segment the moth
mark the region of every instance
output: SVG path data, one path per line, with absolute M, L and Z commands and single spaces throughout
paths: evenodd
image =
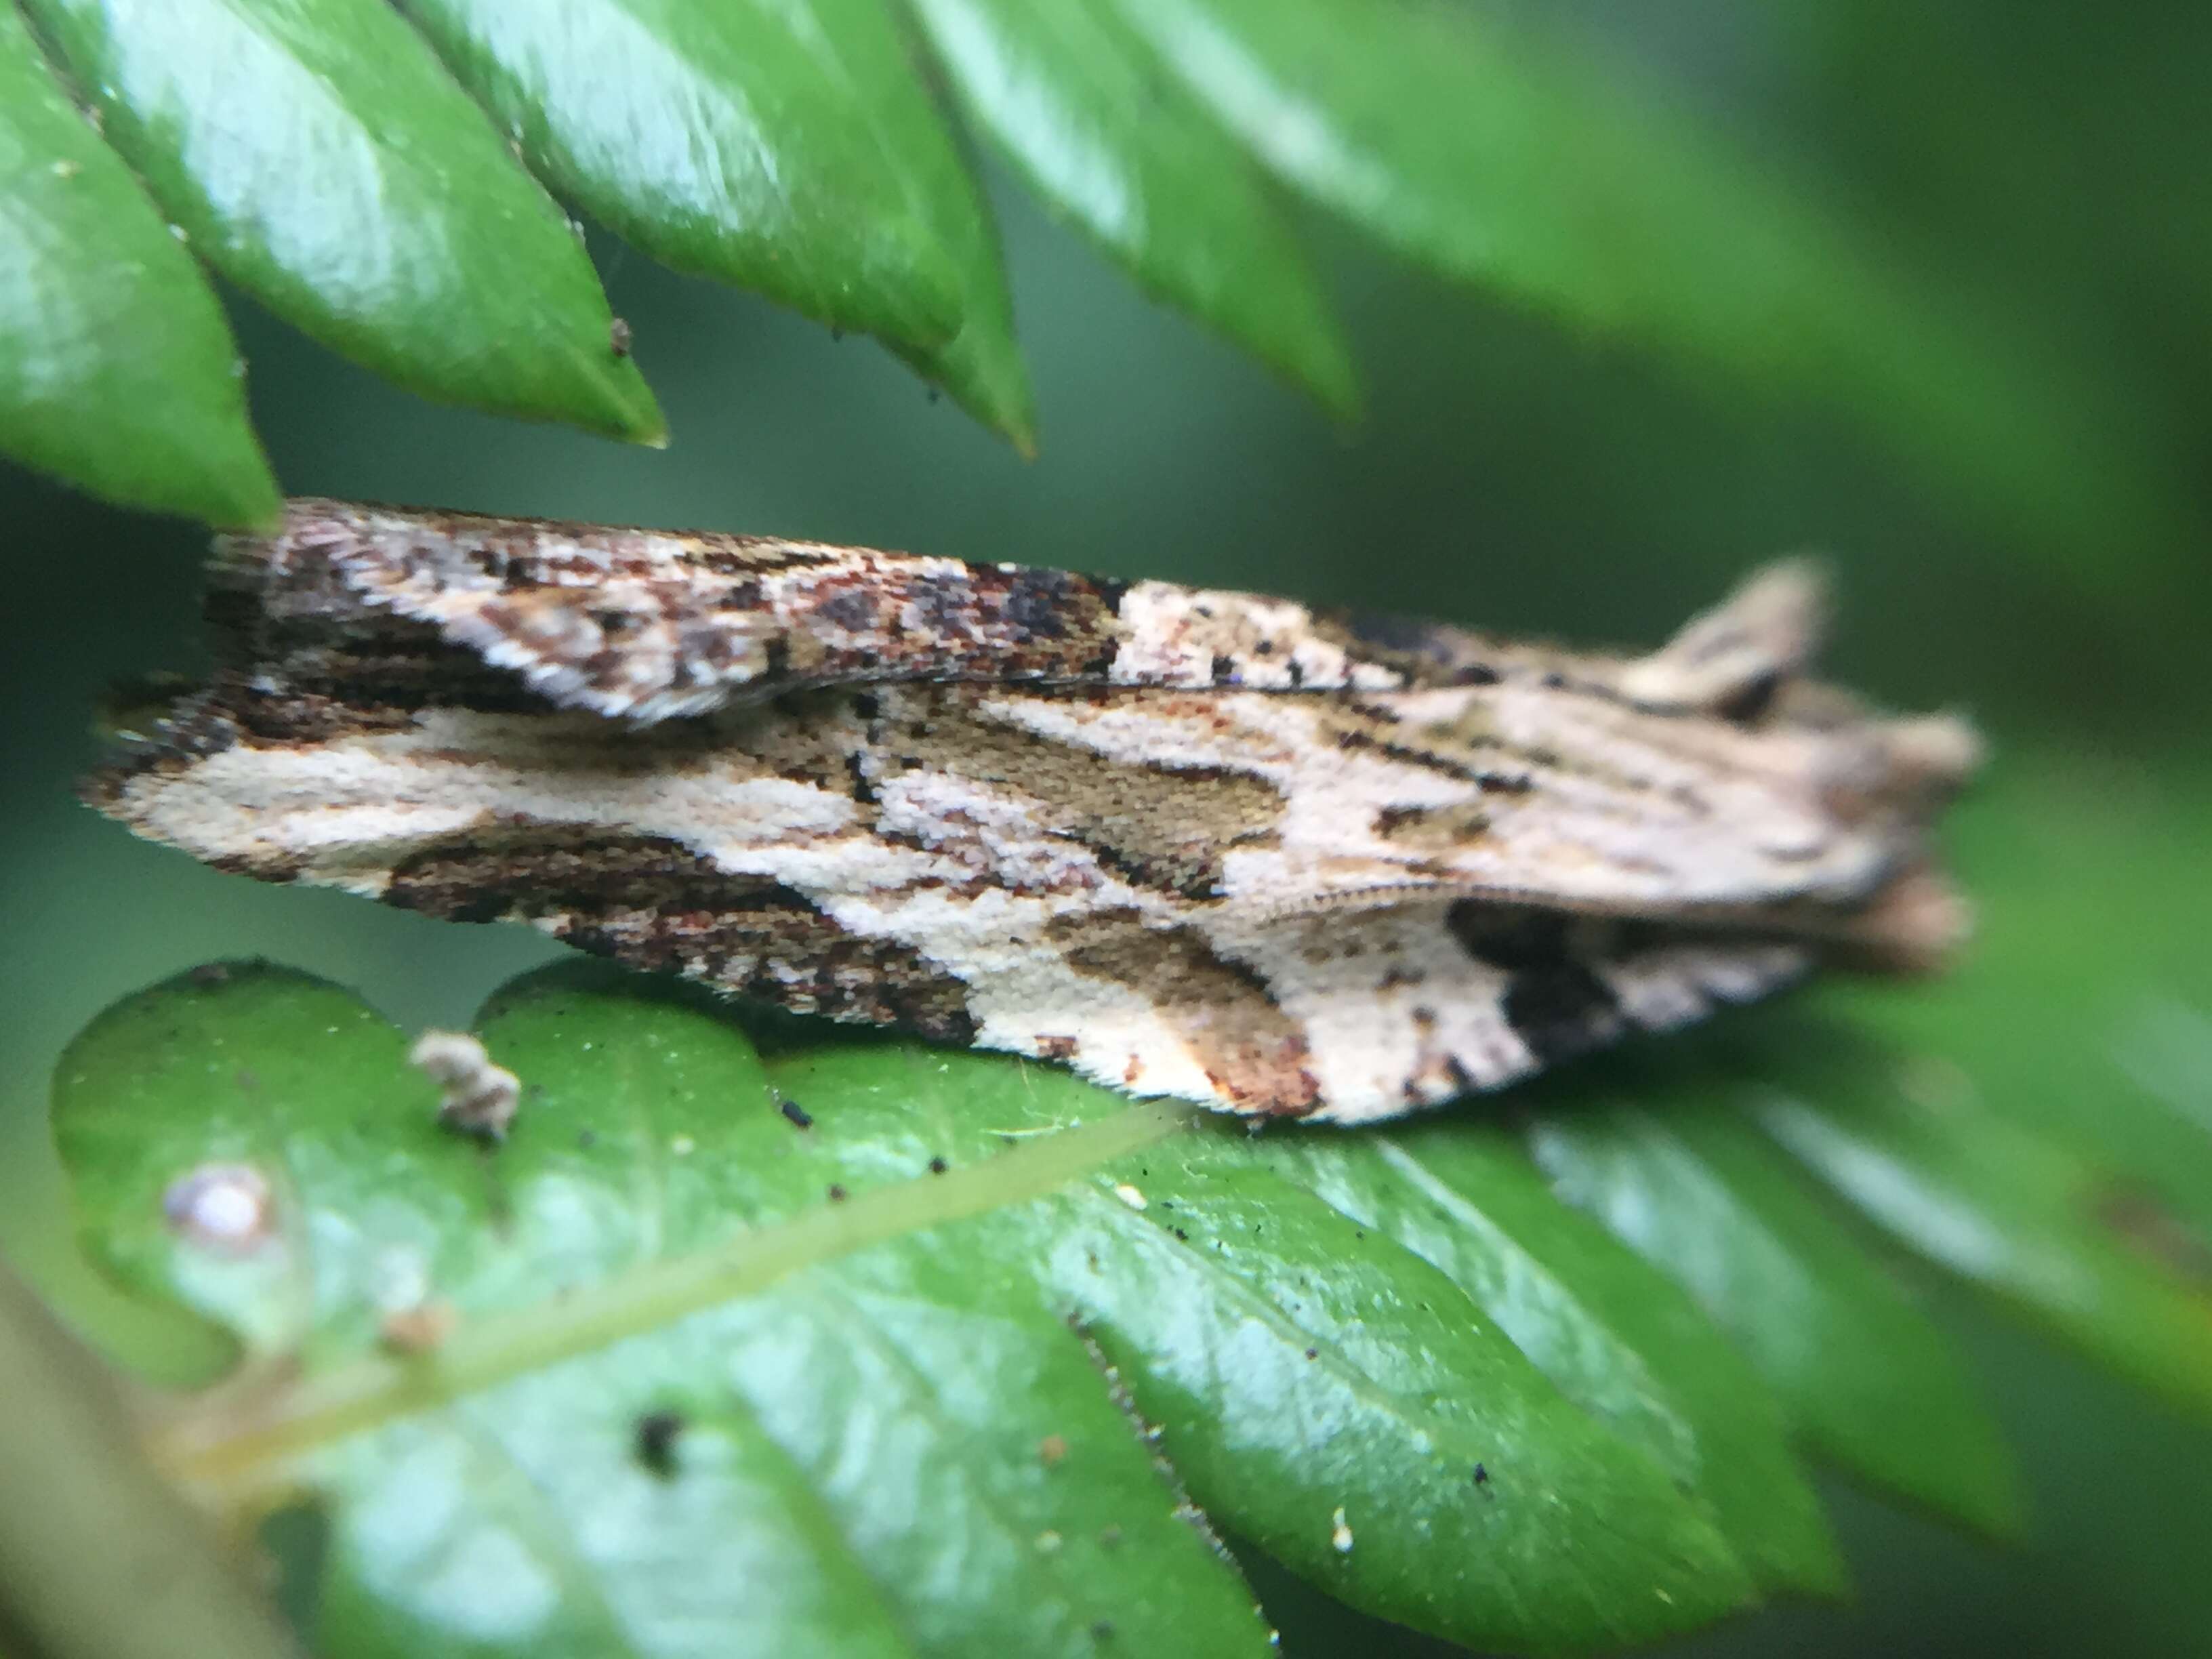
M 415 512 L 296 501 L 275 534 L 218 541 L 206 605 L 217 666 L 123 741 L 82 793 L 137 833 L 262 880 L 323 884 L 457 921 L 527 921 L 575 946 L 797 1010 L 1054 1060 L 1106 1084 L 1245 1113 L 1365 1122 L 1498 1086 L 1633 1032 L 1671 1030 L 1838 962 L 1895 970 L 1933 966 L 1963 933 L 1966 909 L 1931 854 L 1930 824 L 1978 762 L 1975 734 L 1957 717 L 1887 718 L 1805 674 L 1822 626 L 1822 584 L 1807 564 L 1775 565 L 1648 654 L 1578 652 L 1415 622 L 1319 612 L 1285 599 L 788 541 Z

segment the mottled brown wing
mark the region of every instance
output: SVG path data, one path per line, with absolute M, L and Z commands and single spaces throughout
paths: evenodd
M 273 610 L 372 606 L 425 624 L 557 703 L 647 723 L 819 685 L 930 679 L 1006 684 L 1387 689 L 1499 673 L 1480 641 L 1433 629 L 1418 650 L 1396 635 L 1371 642 L 1291 601 L 1149 581 L 1128 583 L 1066 572 L 758 538 L 615 528 L 301 500 L 291 502 L 276 535 L 226 537 L 219 562 L 229 586 L 264 591 Z
M 86 785 L 87 799 L 137 830 L 233 871 L 331 885 L 454 920 L 524 919 L 583 947 L 797 1008 L 1067 1061 L 1103 1081 L 1244 1110 L 1365 1120 L 1500 1083 L 1637 1030 L 1662 1030 L 1784 983 L 1839 943 L 1905 961 L 1939 954 L 1962 921 L 1924 847 L 1931 817 L 1973 762 L 1971 734 L 1954 721 L 1881 721 L 1799 677 L 1817 632 L 1817 591 L 1802 568 L 1779 568 L 1644 659 L 1571 655 L 1444 629 L 1333 623 L 1285 601 L 784 543 L 410 514 L 299 502 L 279 537 L 228 542 L 210 598 L 221 668 Z

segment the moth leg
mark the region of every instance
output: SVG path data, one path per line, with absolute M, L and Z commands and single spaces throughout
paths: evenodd
M 1634 702 L 1654 709 L 1704 711 L 1744 722 L 1759 718 L 1780 687 L 1808 666 L 1824 635 L 1827 605 L 1827 580 L 1817 562 L 1802 558 L 1780 562 L 1757 571 L 1720 605 L 1692 618 L 1662 648 L 1628 665 L 1620 678 L 1620 690 Z

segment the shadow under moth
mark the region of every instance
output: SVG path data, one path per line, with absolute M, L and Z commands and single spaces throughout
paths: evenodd
M 589 526 L 297 501 L 276 534 L 218 542 L 207 606 L 218 667 L 132 734 L 83 788 L 91 804 L 143 835 L 264 880 L 324 884 L 455 921 L 526 920 L 574 945 L 795 1009 L 1065 1062 L 1103 1083 L 1252 1114 L 1369 1121 L 1503 1085 L 1630 1032 L 1666 1030 L 1777 988 L 1826 961 L 1902 969 L 1934 963 L 1964 931 L 1965 908 L 1930 861 L 1929 825 L 1976 763 L 1973 732 L 1954 718 L 1879 719 L 1850 695 L 1802 677 L 1820 631 L 1820 583 L 1806 565 L 1772 566 L 1649 655 L 1584 653 L 1418 623 L 1321 613 L 1285 599 L 780 540 Z

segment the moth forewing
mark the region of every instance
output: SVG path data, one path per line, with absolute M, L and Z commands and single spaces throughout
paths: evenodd
M 1956 939 L 1965 915 L 1926 845 L 1930 822 L 1978 759 L 1971 731 L 1954 720 L 1884 720 L 1801 675 L 1819 635 L 1820 588 L 1809 566 L 1779 567 L 1646 657 L 1571 652 L 1425 624 L 1323 615 L 1288 600 L 805 544 L 394 511 L 301 501 L 274 538 L 226 539 L 209 601 L 219 669 L 86 784 L 87 799 L 143 834 L 264 879 L 331 884 L 444 917 L 526 920 L 579 946 L 790 1007 L 1064 1061 L 1106 1083 L 1253 1113 L 1370 1121 L 1499 1085 L 1632 1032 L 1668 1030 L 1775 989 L 1828 958 L 1924 966 Z

